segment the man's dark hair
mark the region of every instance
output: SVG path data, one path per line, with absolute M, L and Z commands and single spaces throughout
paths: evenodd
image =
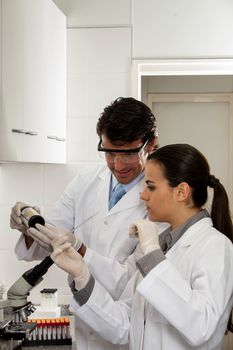
M 99 135 L 100 139 L 103 134 L 111 141 L 133 142 L 134 141 L 140 139 L 144 142 L 148 140 L 154 139 L 157 134 L 156 123 L 156 119 L 149 107 L 142 102 L 135 99 L 131 97 L 123 98 L 125 97 L 119 97 L 109 105 L 105 107 L 103 112 L 98 120 L 97 127 L 97 134 Z

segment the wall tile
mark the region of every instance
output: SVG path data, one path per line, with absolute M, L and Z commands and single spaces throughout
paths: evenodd
M 89 44 L 89 33 L 90 29 L 82 28 L 75 28 L 71 29 L 67 29 L 67 74 L 79 74 L 79 73 L 83 74 L 87 72 L 88 70 L 87 60 L 88 56 Z
M 80 118 L 74 119 L 76 118 L 69 118 L 67 121 L 67 140 L 68 138 L 67 147 L 67 154 L 68 162 L 81 161 L 86 161 L 88 156 L 88 144 L 89 134 L 88 123 L 88 119 Z
M 93 119 L 95 118 L 90 118 L 88 124 L 89 135 L 88 146 L 88 161 L 91 162 L 99 162 L 101 161 L 97 150 L 97 146 L 99 141 L 99 137 L 97 135 L 96 130 L 96 126 L 97 120 Z
M 129 70 L 129 66 L 131 61 L 131 28 L 96 28 L 94 29 L 90 29 L 89 38 L 89 43 L 88 68 L 89 72 L 125 72 Z
M 67 42 L 68 40 L 68 52 L 67 56 L 68 66 L 68 73 L 79 74 L 77 73 L 94 72 L 124 72 L 128 71 L 131 60 L 131 28 L 74 28 L 72 29 L 68 29 Z
M 2 185 L 0 187 L 0 204 L 6 204 L 13 205 L 15 202 L 20 200 L 29 203 L 42 203 L 42 195 L 43 173 L 43 165 L 39 164 L 4 164 L 1 169 L 0 176 L 0 180 Z
M 86 162 L 88 161 L 88 149 L 84 149 L 80 148 L 80 143 L 78 142 L 72 142 L 74 143 L 68 142 L 67 145 L 67 162 L 71 164 L 73 163 Z M 88 132 L 89 134 L 89 131 Z
M 69 73 L 67 76 L 67 114 L 68 118 L 87 117 L 88 107 L 87 103 L 88 103 L 87 79 L 87 75 L 81 74 L 77 74 Z
M 78 143 L 80 146 L 80 151 L 84 151 L 87 145 L 88 133 L 88 123 L 87 118 L 68 118 L 67 121 L 67 137 L 70 143 Z
M 79 166 L 77 164 L 69 165 L 71 164 L 67 165 L 45 165 L 44 169 L 44 173 L 43 196 L 43 202 L 45 207 L 52 205 L 53 205 L 68 184 L 76 174 L 78 171 Z
M 112 101 L 119 97 L 125 97 L 130 95 L 130 88 L 129 84 L 130 78 L 130 72 L 119 73 L 113 72 L 108 73 L 104 72 L 102 73 L 94 73 L 88 75 L 88 112 L 89 118 L 94 117 L 97 121 L 105 106 L 109 105 Z M 101 85 L 101 89 L 99 88 Z
M 20 234 L 19 231 L 11 229 L 10 226 L 10 215 L 12 206 L 6 205 L 1 205 L 0 208 L 1 215 L 0 226 L 0 243 L 1 241 L 0 248 L 0 255 L 2 250 L 12 249 L 13 250 L 18 239 Z

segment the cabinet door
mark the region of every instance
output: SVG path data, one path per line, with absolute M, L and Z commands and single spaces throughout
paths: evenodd
M 22 46 L 23 30 L 22 19 L 24 10 L 23 6 L 19 6 L 19 2 L 7 1 L 2 0 L 2 43 L 1 47 L 2 53 L 2 111 L 0 120 L 1 122 L 1 145 L 0 152 L 2 160 L 21 160 L 20 155 L 21 151 L 19 146 L 22 142 L 24 137 L 19 131 L 23 131 L 23 93 L 24 89 L 23 78 L 23 53 Z M 12 129 L 19 132 L 13 133 Z M 14 23 L 13 27 L 10 23 Z
M 62 150 L 58 141 L 57 123 L 62 125 L 62 135 L 59 137 L 65 139 L 66 128 L 65 123 L 66 118 L 65 109 L 65 84 L 60 89 L 61 75 L 65 82 L 65 43 L 66 23 L 64 14 L 56 7 L 52 0 L 2 0 L 2 70 L 3 74 L 2 81 L 2 92 L 3 96 L 1 126 L 1 131 L 4 141 L 1 145 L 0 156 L 1 160 L 11 161 L 65 163 L 65 156 L 66 142 L 62 141 Z M 54 118 L 57 104 L 60 114 L 55 123 Z M 57 136 L 52 141 L 52 150 L 47 135 Z M 59 44 L 55 48 L 54 42 Z M 53 126 L 52 131 L 49 126 Z
M 44 49 L 45 55 L 44 59 L 46 76 L 45 77 L 45 86 L 43 98 L 43 115 L 45 115 L 45 122 L 46 156 L 47 162 L 58 163 L 63 163 L 66 159 L 66 118 L 64 117 L 66 114 L 66 69 L 66 30 L 63 29 L 66 27 L 65 15 L 64 17 L 59 10 L 54 11 L 54 4 L 50 2 L 46 2 L 46 11 L 47 15 L 44 21 L 44 27 L 46 31 L 46 36 L 44 42 L 45 47 Z M 51 21 L 52 19 L 53 26 L 51 26 Z

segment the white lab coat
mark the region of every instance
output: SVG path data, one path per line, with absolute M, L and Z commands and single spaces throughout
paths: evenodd
M 58 226 L 73 230 L 88 248 L 85 255 L 85 259 L 91 272 L 105 287 L 113 296 L 116 300 L 119 297 L 129 278 L 135 271 L 135 263 L 133 255 L 126 261 L 127 258 L 135 248 L 137 241 L 128 237 L 128 229 L 130 224 L 139 219 L 145 218 L 146 214 L 146 209 L 144 204 L 140 199 L 139 193 L 144 189 L 144 178 L 126 193 L 116 205 L 109 212 L 108 207 L 109 190 L 111 174 L 109 170 L 106 166 L 101 165 L 92 169 L 90 167 L 81 171 L 68 186 L 56 204 L 56 208 L 46 217 L 46 221 Z M 76 325 L 78 350 L 95 350 L 128 349 L 127 345 L 123 346 L 113 345 L 102 339 L 96 334 L 86 325 L 76 317 Z M 16 247 L 16 253 L 19 259 L 23 259 L 29 261 L 45 257 L 49 253 L 34 243 L 27 251 L 23 236 L 21 236 Z
M 86 304 L 80 307 L 73 298 L 71 307 L 78 312 L 83 321 L 88 323 L 94 330 L 110 341 L 121 344 L 125 344 L 130 340 L 130 350 L 187 350 L 191 349 L 200 350 L 220 350 L 233 302 L 233 245 L 227 238 L 212 227 L 212 220 L 208 218 L 203 218 L 190 227 L 169 251 L 166 255 L 167 259 L 156 265 L 144 279 L 138 271 L 130 280 L 120 300 L 114 302 L 99 283 L 95 281 L 94 289 Z

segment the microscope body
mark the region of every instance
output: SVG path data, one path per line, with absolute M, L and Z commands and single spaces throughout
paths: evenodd
M 7 299 L 0 300 L 0 313 L 2 310 L 2 319 L 0 319 L 0 350 L 6 350 L 21 349 L 21 344 L 23 340 L 28 338 L 30 334 L 36 327 L 36 323 L 27 323 L 28 316 L 36 310 L 36 309 L 32 303 L 27 301 L 27 297 L 32 289 L 43 280 L 42 276 L 46 273 L 48 269 L 53 263 L 52 259 L 48 256 L 39 264 L 24 273 L 9 289 L 7 293 Z

